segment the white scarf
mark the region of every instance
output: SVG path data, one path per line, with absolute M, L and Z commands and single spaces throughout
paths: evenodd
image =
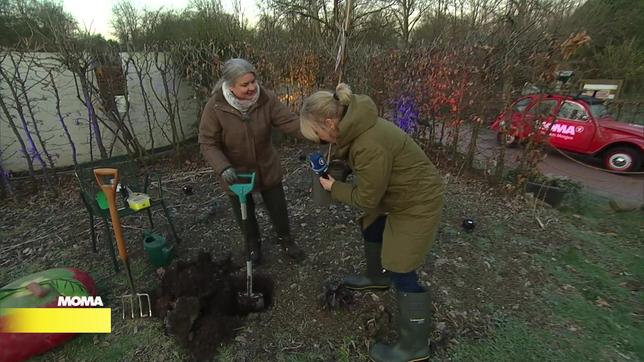
M 251 107 L 256 103 L 259 97 L 260 91 L 260 87 L 257 83 L 257 90 L 253 98 L 249 100 L 242 100 L 238 98 L 234 95 L 230 89 L 229 85 L 225 81 L 222 85 L 222 90 L 225 98 L 229 105 L 240 111 L 242 114 L 246 114 Z

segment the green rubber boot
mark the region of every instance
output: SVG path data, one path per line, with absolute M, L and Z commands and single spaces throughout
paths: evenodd
M 420 293 L 408 293 L 398 292 L 397 297 L 399 308 L 399 339 L 397 343 L 393 345 L 388 345 L 381 343 L 377 343 L 370 349 L 369 354 L 372 361 L 379 362 L 401 362 L 424 361 L 429 359 L 429 345 L 428 341 L 430 333 L 431 305 L 428 291 Z
M 381 256 L 382 244 L 365 241 L 364 245 L 366 261 L 366 272 L 362 275 L 350 275 L 343 278 L 343 285 L 349 289 L 354 290 L 360 290 L 373 289 L 384 290 L 389 289 L 391 282 L 389 274 L 383 270 L 381 262 Z

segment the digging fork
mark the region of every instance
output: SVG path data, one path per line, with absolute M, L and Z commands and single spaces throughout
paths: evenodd
M 113 168 L 98 168 L 93 170 L 98 184 L 104 193 L 108 202 L 110 214 L 119 252 L 119 256 L 124 263 L 131 291 L 131 294 L 121 295 L 122 307 L 122 318 L 125 319 L 127 302 L 129 301 L 131 317 L 135 317 L 134 297 L 138 300 L 140 317 L 152 317 L 150 297 L 148 293 L 137 293 L 134 282 L 129 263 L 128 254 L 122 232 L 121 225 L 116 203 L 116 189 L 119 182 L 119 177 L 118 170 Z M 143 300 L 147 301 L 147 313 L 144 314 Z

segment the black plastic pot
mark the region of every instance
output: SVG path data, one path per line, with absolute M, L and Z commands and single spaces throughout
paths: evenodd
M 319 176 L 312 171 L 311 170 L 312 182 L 312 195 L 314 203 L 318 206 L 326 206 L 332 203 L 332 200 L 330 192 L 324 190 L 319 182 Z M 350 170 L 344 162 L 339 160 L 332 160 L 329 164 L 327 173 L 332 176 L 335 180 L 345 182 L 350 172 Z
M 545 202 L 555 208 L 561 205 L 567 191 L 563 188 L 542 183 L 528 181 L 526 184 L 525 189 L 526 192 L 533 193 L 535 197 Z

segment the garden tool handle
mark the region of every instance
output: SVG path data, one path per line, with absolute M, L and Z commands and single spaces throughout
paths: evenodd
M 255 173 L 253 172 L 251 173 L 238 173 L 237 175 L 238 179 L 240 179 L 244 178 L 249 179 L 254 185 Z
M 249 259 L 246 263 L 247 279 L 246 277 L 247 286 L 246 284 L 247 295 L 252 295 L 252 262 L 249 257 Z
M 96 178 L 98 184 L 101 189 L 105 192 L 105 187 L 111 188 L 115 192 L 120 179 L 119 180 L 119 176 L 118 169 L 114 168 L 94 168 L 94 174 Z M 105 177 L 110 177 L 114 180 L 112 184 L 107 184 L 103 182 Z
M 112 223 L 119 253 L 119 257 L 126 263 L 128 259 L 128 256 L 123 235 L 119 216 L 116 203 L 116 189 L 119 179 L 118 170 L 114 168 L 96 168 L 94 172 L 98 185 L 105 194 L 108 204 Z M 110 177 L 114 180 L 112 184 L 103 183 L 103 177 Z
M 246 200 L 246 196 L 244 196 L 243 200 L 240 196 L 240 203 L 241 217 L 244 222 L 247 220 L 247 209 Z

